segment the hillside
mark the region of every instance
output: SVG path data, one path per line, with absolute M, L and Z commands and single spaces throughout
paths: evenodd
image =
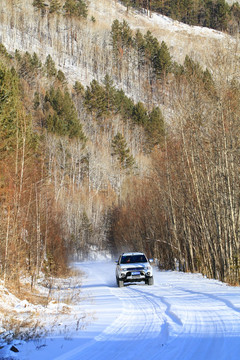
M 32 6 L 32 0 L 20 1 L 12 1 L 2 0 L 0 6 L 1 12 L 0 25 L 1 41 L 6 47 L 9 52 L 14 52 L 17 48 L 31 53 L 36 52 L 43 61 L 49 53 L 57 65 L 73 84 L 77 79 L 85 86 L 95 79 L 101 82 L 107 72 L 114 79 L 114 83 L 137 101 L 143 100 L 144 84 L 134 66 L 125 65 L 121 72 L 122 76 L 117 75 L 112 57 L 110 33 L 112 23 L 115 19 L 127 21 L 133 30 L 139 30 L 145 33 L 149 30 L 160 42 L 164 40 L 168 45 L 173 60 L 182 64 L 187 54 L 195 61 L 199 61 L 202 66 L 212 67 L 215 59 L 219 52 L 224 53 L 235 51 L 236 42 L 231 38 L 220 32 L 206 28 L 186 25 L 157 14 L 152 14 L 151 18 L 131 9 L 127 11 L 126 7 L 115 1 L 109 0 L 91 1 L 88 6 L 89 8 L 87 20 L 78 21 L 46 12 L 45 16 L 40 16 L 40 11 Z M 92 16 L 96 21 L 92 22 Z
M 5 339 L 3 352 L 7 349 L 6 343 L 16 338 L 41 335 L 41 327 L 34 317 L 24 323 L 24 328 L 33 325 L 34 329 L 25 335 L 20 331 L 25 307 L 37 316 L 46 315 L 44 306 L 51 305 L 53 318 L 59 305 L 62 309 L 61 320 L 73 308 L 54 302 L 54 296 L 62 296 L 61 288 L 73 286 L 73 296 L 77 295 L 83 274 L 77 275 L 77 286 L 71 284 L 70 262 L 94 259 L 102 252 L 110 258 L 124 251 L 144 251 L 148 257 L 154 258 L 160 269 L 194 272 L 235 285 L 240 284 L 240 245 L 239 241 L 240 221 L 240 149 L 239 145 L 240 117 L 240 75 L 239 38 L 216 30 L 183 24 L 162 15 L 125 7 L 121 2 L 106 0 L 88 2 L 88 13 L 83 16 L 70 11 L 86 4 L 80 0 L 67 1 L 61 0 L 1 0 L 0 5 L 0 282 L 3 301 L 0 310 L 4 315 L 0 323 L 0 329 Z M 179 330 L 184 322 L 175 318 L 163 296 L 146 300 L 151 309 L 156 300 L 165 309 L 166 322 L 160 322 L 163 338 L 168 337 L 168 319 Z M 14 319 L 6 305 L 8 297 L 21 314 Z M 240 311 L 224 298 L 222 303 L 230 308 L 230 313 Z M 81 307 L 77 309 L 77 329 L 83 321 Z M 213 317 L 212 321 L 221 327 L 222 321 Z M 43 302 L 37 309 L 29 303 Z M 204 294 L 212 301 L 216 295 Z M 60 332 L 65 327 L 64 322 L 59 325 Z M 205 336 L 206 329 L 203 325 L 201 335 Z M 194 295 L 192 288 L 185 293 Z M 94 288 L 103 290 L 94 282 Z M 51 12 L 51 6 L 58 10 Z M 19 303 L 19 299 L 29 299 Z
M 177 261 L 181 270 L 203 273 L 207 276 L 239 284 L 239 138 L 239 39 L 211 29 L 187 25 L 155 13 L 150 16 L 111 0 L 93 1 L 89 3 L 87 17 L 79 17 L 67 12 L 64 1 L 57 2 L 61 11 L 50 13 L 50 1 L 37 1 L 34 7 L 31 0 L 2 0 L 0 4 L 0 37 L 1 95 L 0 99 L 1 141 L 1 242 L 1 275 L 5 284 L 13 281 L 21 291 L 21 276 L 30 275 L 33 287 L 39 274 L 44 272 L 46 276 L 67 274 L 68 260 L 78 260 L 103 250 L 113 253 L 127 249 L 142 250 L 158 259 L 160 268 L 174 269 Z M 16 255 L 16 263 L 10 260 Z

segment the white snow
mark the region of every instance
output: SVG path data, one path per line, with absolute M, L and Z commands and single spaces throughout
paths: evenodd
M 151 286 L 140 283 L 125 285 L 123 289 L 115 286 L 115 264 L 109 260 L 79 263 L 75 266 L 85 272 L 81 293 L 81 301 L 76 305 L 71 306 L 71 315 L 67 316 L 59 326 L 65 327 L 69 330 L 62 333 L 56 330 L 52 335 L 41 340 L 25 342 L 13 342 L 20 352 L 16 353 L 11 352 L 7 346 L 0 350 L 0 359 L 12 358 L 22 360 L 54 359 L 59 360 L 100 360 L 117 359 L 131 360 L 135 359 L 192 360 L 239 360 L 240 342 L 240 288 L 232 287 L 215 280 L 206 279 L 202 275 L 167 271 L 154 271 L 155 284 Z M 89 315 L 84 321 L 85 327 L 76 329 L 76 318 L 81 312 Z M 22 306 L 29 305 L 22 302 Z

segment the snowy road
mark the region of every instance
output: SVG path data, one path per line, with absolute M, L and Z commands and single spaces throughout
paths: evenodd
M 76 265 L 86 273 L 82 288 L 82 295 L 84 299 L 81 303 L 81 307 L 88 313 L 93 315 L 93 319 L 88 326 L 69 340 L 58 338 L 53 338 L 46 343 L 46 347 L 34 354 L 34 359 L 79 360 L 123 360 L 143 359 L 184 360 L 240 360 L 240 289 L 228 286 L 217 281 L 205 279 L 200 274 L 186 274 L 174 272 L 154 272 L 155 283 L 152 287 L 142 283 L 127 285 L 122 288 L 117 288 L 115 282 L 115 265 L 110 262 L 89 262 Z

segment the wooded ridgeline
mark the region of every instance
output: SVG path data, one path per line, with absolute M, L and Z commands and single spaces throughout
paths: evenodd
M 80 260 L 92 253 L 104 250 L 116 254 L 124 250 L 144 251 L 150 256 L 157 259 L 161 268 L 173 270 L 178 262 L 181 270 L 201 272 L 207 276 L 239 284 L 239 227 L 240 223 L 239 144 L 239 60 L 237 54 L 217 54 L 216 61 L 210 68 L 203 68 L 187 55 L 182 65 L 173 61 L 167 45 L 164 41 L 160 42 L 149 31 L 143 34 L 138 30 L 133 32 L 127 22 L 115 20 L 109 33 L 114 77 L 107 75 L 100 81 L 94 80 L 86 88 L 76 79 L 74 85 L 69 84 L 64 73 L 58 69 L 50 55 L 42 62 L 36 53 L 23 53 L 18 51 L 10 55 L 2 44 L 0 50 L 0 208 L 0 275 L 4 282 L 13 281 L 20 287 L 20 276 L 31 276 L 33 286 L 38 275 L 44 272 L 46 276 L 66 273 L 69 260 Z M 136 102 L 115 85 L 115 81 L 130 73 L 133 67 L 137 73 L 142 85 L 144 102 Z
M 121 0 L 127 7 L 131 6 L 141 11 L 145 11 L 150 16 L 152 11 L 162 14 L 176 20 L 186 23 L 186 24 L 207 27 L 222 31 L 227 31 L 233 34 L 238 30 L 240 17 L 240 7 L 238 2 L 236 1 L 229 5 L 227 1 L 223 0 Z

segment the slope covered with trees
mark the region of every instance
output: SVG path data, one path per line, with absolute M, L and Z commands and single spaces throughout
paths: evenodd
M 130 244 L 134 247 L 140 247 L 155 254 L 162 268 L 174 268 L 176 260 L 183 271 L 199 271 L 208 276 L 235 283 L 239 281 L 239 184 L 239 97 L 239 83 L 235 81 L 219 86 L 211 83 L 211 92 L 204 85 L 199 76 L 198 68 L 191 68 L 191 72 L 181 75 L 183 82 L 178 79 L 175 85 L 176 127 L 175 133 L 168 133 L 164 146 L 153 153 L 153 170 L 143 181 L 136 180 L 129 186 L 128 195 L 121 207 L 117 209 L 114 225 L 114 238 L 119 250 Z M 190 65 L 186 62 L 185 67 Z
M 40 43 L 46 37 L 43 28 L 47 24 L 49 49 L 53 49 L 56 42 L 59 53 L 44 54 L 19 50 L 9 52 L 2 44 L 0 51 L 0 132 L 1 139 L 0 218 L 0 273 L 5 282 L 14 280 L 19 287 L 21 275 L 31 275 L 33 285 L 40 271 L 47 275 L 65 273 L 69 259 L 80 259 L 90 253 L 105 250 L 113 253 L 126 250 L 141 250 L 158 259 L 161 268 L 172 269 L 178 264 L 184 271 L 200 271 L 206 275 L 235 283 L 239 282 L 239 148 L 239 60 L 237 50 L 216 53 L 216 60 L 209 59 L 209 67 L 203 66 L 188 54 L 182 63 L 173 58 L 174 48 L 163 39 L 159 41 L 150 30 L 143 32 L 125 20 L 114 19 L 110 28 L 106 28 L 99 44 L 97 38 L 91 43 L 99 19 L 89 21 L 78 11 L 84 2 L 77 1 L 33 1 L 34 15 L 39 22 L 33 32 Z M 91 68 L 91 79 L 82 84 L 75 68 Z M 21 17 L 19 28 L 25 29 L 27 22 Z M 23 12 L 13 2 L 10 10 Z M 67 26 L 62 36 L 61 23 Z M 88 33 L 89 39 L 79 36 Z M 229 38 L 229 43 L 234 44 L 234 38 Z
M 158 107 L 148 111 L 142 103 L 135 103 L 121 91 L 115 88 L 110 77 L 106 75 L 101 84 L 94 80 L 86 90 L 77 80 L 73 86 L 69 85 L 63 73 L 56 70 L 55 63 L 48 54 L 43 64 L 36 54 L 22 53 L 17 50 L 14 55 L 10 55 L 1 44 L 1 218 L 1 274 L 6 282 L 14 280 L 20 286 L 20 277 L 25 274 L 31 275 L 33 285 L 38 275 L 43 272 L 47 275 L 62 274 L 66 271 L 69 257 L 80 258 L 87 255 L 90 249 L 106 249 L 111 231 L 111 206 L 122 199 L 121 188 L 123 180 L 142 170 L 138 157 L 151 150 L 155 143 L 161 143 L 164 132 L 164 124 L 162 114 Z M 142 144 L 137 143 L 139 134 L 142 138 Z M 17 260 L 13 262 L 15 255 Z
M 150 14 L 152 10 L 154 11 L 190 25 L 197 25 L 211 28 L 222 31 L 228 31 L 233 34 L 239 27 L 240 15 L 240 7 L 238 2 L 234 2 L 231 6 L 224 0 L 173 0 L 122 0 L 123 3 L 128 6 L 130 5 L 141 11 L 145 11 Z

